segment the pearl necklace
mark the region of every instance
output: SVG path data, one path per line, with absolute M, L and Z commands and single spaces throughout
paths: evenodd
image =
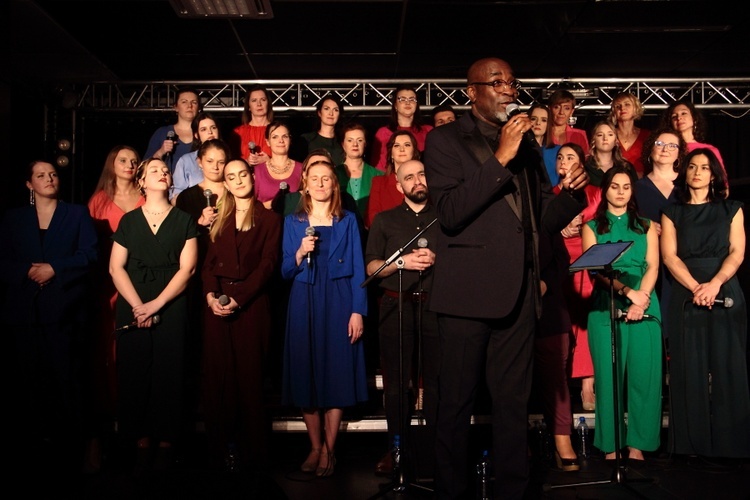
M 293 162 L 289 159 L 287 159 L 284 166 L 282 168 L 278 168 L 273 165 L 270 160 L 267 162 L 267 166 L 269 170 L 273 173 L 278 175 L 286 173 L 291 167 Z

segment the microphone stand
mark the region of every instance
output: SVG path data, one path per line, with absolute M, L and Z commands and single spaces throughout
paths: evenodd
M 361 288 L 365 287 L 387 267 L 395 261 L 399 257 L 402 255 L 405 249 L 425 233 L 427 229 L 433 225 L 437 221 L 436 217 L 423 228 L 412 238 L 392 255 L 371 275 L 361 284 Z
M 401 462 L 399 466 L 398 475 L 393 480 L 391 484 L 384 488 L 377 494 L 367 499 L 372 500 L 382 497 L 391 491 L 399 493 L 404 493 L 409 485 L 427 492 L 432 492 L 433 490 L 422 485 L 414 483 L 406 484 L 404 469 L 404 458 L 408 455 L 405 451 L 404 428 L 404 416 L 403 411 L 404 401 L 403 378 L 404 374 L 403 343 L 403 289 L 402 284 L 403 268 L 399 267 L 398 272 L 399 276 L 398 295 L 398 311 L 399 365 L 398 374 L 399 372 L 398 386 L 399 396 L 398 425 L 401 442 Z M 417 233 L 414 237 L 401 247 L 390 257 L 371 275 L 362 283 L 361 287 L 365 287 L 389 265 L 403 254 L 404 250 L 420 237 L 438 219 L 435 218 Z M 420 295 L 419 311 L 420 323 L 421 323 L 421 310 L 422 304 Z M 421 276 L 420 278 L 420 293 L 421 291 Z M 421 335 L 421 324 L 420 325 L 420 337 Z

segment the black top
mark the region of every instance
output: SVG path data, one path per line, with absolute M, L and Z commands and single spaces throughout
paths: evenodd
M 412 240 L 418 233 L 435 219 L 436 215 L 435 211 L 429 203 L 419 212 L 414 212 L 405 201 L 398 206 L 377 214 L 369 231 L 365 255 L 365 263 L 369 264 L 373 260 L 386 260 L 402 247 Z M 436 221 L 420 237 L 403 250 L 403 256 L 418 248 L 418 242 L 420 238 L 426 238 L 429 247 L 434 251 L 440 227 Z M 420 275 L 418 271 L 404 270 L 401 277 L 402 287 L 403 292 L 418 292 Z M 380 280 L 380 287 L 397 293 L 399 289 L 399 273 L 397 272 Z M 422 290 L 428 291 L 432 288 L 432 266 L 422 273 Z

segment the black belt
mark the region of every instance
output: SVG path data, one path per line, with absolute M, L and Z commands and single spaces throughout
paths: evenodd
M 425 290 L 421 292 L 406 292 L 402 293 L 404 301 L 410 301 L 415 303 L 426 302 L 427 300 L 428 294 Z M 384 289 L 384 295 L 398 299 L 400 293 L 390 290 Z

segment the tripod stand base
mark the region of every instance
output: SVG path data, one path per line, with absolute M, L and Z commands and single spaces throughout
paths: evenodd
M 613 499 L 622 498 L 654 498 L 654 495 L 647 495 L 634 485 L 655 484 L 658 482 L 656 479 L 643 476 L 631 479 L 627 477 L 628 470 L 625 466 L 619 465 L 615 465 L 614 469 L 611 471 L 609 479 L 594 479 L 595 477 L 600 478 L 604 475 L 604 472 L 594 472 L 589 469 L 576 473 L 577 477 L 588 475 L 593 479 L 586 481 L 569 482 L 562 484 L 555 484 L 545 483 L 542 488 L 544 492 L 548 492 L 566 488 L 581 488 L 581 490 L 576 492 L 576 498 L 609 498 Z M 590 487 L 594 487 L 591 492 L 591 496 L 586 495 L 586 489 Z M 606 494 L 601 491 L 606 488 Z M 637 471 L 631 469 L 631 471 L 637 473 Z
M 434 491 L 434 489 L 424 484 L 404 482 L 403 478 L 400 478 L 387 485 L 381 485 L 380 491 L 376 494 L 368 498 L 367 500 L 374 500 L 382 497 L 392 492 L 396 494 L 405 494 L 409 493 L 418 494 L 424 494 L 426 498 L 432 498 Z

